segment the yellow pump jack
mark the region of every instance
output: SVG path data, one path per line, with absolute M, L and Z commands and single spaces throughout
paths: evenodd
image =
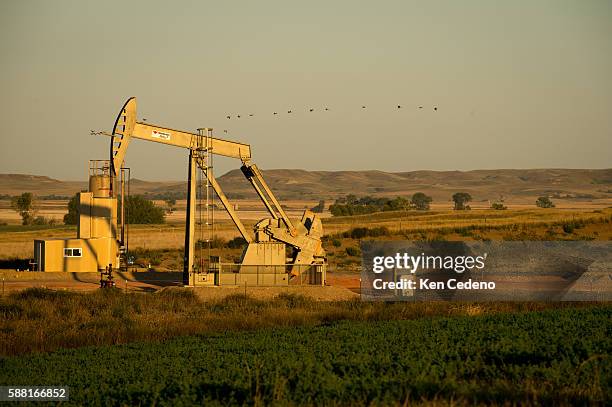
M 247 144 L 213 137 L 211 128 L 198 129 L 198 134 L 136 121 L 137 106 L 135 97 L 131 97 L 123 106 L 115 122 L 112 133 L 103 132 L 99 133 L 111 137 L 110 168 L 108 175 L 110 179 L 110 197 L 116 198 L 118 194 L 115 189 L 124 188 L 124 178 L 121 171 L 129 144 L 132 138 L 183 148 L 189 150 L 187 204 L 183 280 L 184 285 L 192 284 L 196 282 L 194 263 L 195 246 L 196 174 L 198 166 L 220 200 L 239 232 L 248 244 L 241 258 L 240 270 L 256 266 L 263 274 L 267 269 L 274 273 L 278 272 L 279 267 L 284 268 L 290 277 L 298 276 L 304 267 L 313 266 L 325 269 L 326 260 L 321 241 L 323 230 L 320 218 L 309 210 L 304 211 L 300 221 L 295 223 L 291 221 L 265 181 L 260 170 L 251 160 L 251 147 Z M 245 227 L 215 178 L 212 169 L 204 159 L 204 153 L 240 159 L 242 172 L 257 193 L 271 217 L 257 222 L 252 235 Z M 125 250 L 126 244 L 124 233 L 125 225 L 125 216 L 122 212 L 118 243 L 119 251 Z M 123 201 L 125 194 L 123 190 L 120 195 Z M 210 270 L 196 270 L 206 273 Z M 290 253 L 287 258 L 287 247 Z

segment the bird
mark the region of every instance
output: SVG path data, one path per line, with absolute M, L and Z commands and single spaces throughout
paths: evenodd
M 422 109 L 424 107 L 422 106 L 418 106 L 419 109 Z
M 249 114 L 249 117 L 253 117 L 255 115 L 253 114 Z
M 229 116 L 226 116 L 227 119 L 231 119 L 231 116 L 227 115 Z
M 309 111 L 312 112 L 315 110 L 312 108 L 310 108 Z
M 227 134 L 228 132 L 229 131 L 224 129 L 223 132 Z
M 329 111 L 329 108 L 325 107 L 324 111 L 325 109 L 325 111 Z
M 400 109 L 401 107 L 401 105 L 397 105 L 397 108 Z
M 276 115 L 279 113 L 275 112 L 272 114 Z
M 365 109 L 367 107 L 364 105 L 363 104 L 362 109 Z
M 292 113 L 292 110 L 288 110 L 287 113 L 290 113 L 288 114 Z
M 436 107 L 435 106 L 433 110 L 436 111 L 439 109 Z
M 241 116 L 239 115 L 237 115 L 237 118 L 241 118 Z

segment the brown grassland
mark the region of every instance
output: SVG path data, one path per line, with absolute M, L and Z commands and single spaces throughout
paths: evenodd
M 612 239 L 612 208 L 590 209 L 535 209 L 454 211 L 450 210 L 381 212 L 373 214 L 342 217 L 323 217 L 323 224 L 327 239 L 325 246 L 328 253 L 332 253 L 331 263 L 335 265 L 337 257 L 347 246 L 358 245 L 358 241 L 340 235 L 357 227 L 379 228 L 384 227 L 388 231 L 379 238 L 392 239 L 425 240 L 606 240 Z M 76 231 L 75 226 L 37 227 L 28 228 L 15 225 L 0 226 L 0 260 L 32 258 L 33 252 L 33 240 L 38 239 L 75 237 Z M 184 243 L 184 227 L 176 222 L 162 225 L 131 225 L 129 229 L 130 249 L 157 250 L 165 249 L 178 254 Z M 235 226 L 227 219 L 220 218 L 215 225 L 214 235 L 223 241 L 239 236 Z M 230 260 L 239 255 L 241 250 L 225 250 L 220 254 Z M 248 229 L 254 225 L 256 219 L 247 219 L 243 222 Z M 340 250 L 330 243 L 335 237 L 341 240 Z M 161 270 L 174 268 L 169 264 Z
M 588 304 L 506 303 L 473 304 L 461 303 L 375 304 L 336 298 L 319 301 L 305 295 L 297 288 L 265 299 L 237 294 L 204 299 L 196 293 L 166 287 L 151 295 L 136 290 L 84 293 L 33 288 L 23 291 L 7 292 L 0 301 L 0 354 L 7 355 L 54 350 L 59 348 L 167 339 L 174 336 L 218 331 L 304 325 L 318 325 L 337 320 L 360 320 L 409 319 L 438 315 L 473 315 L 482 313 L 519 312 L 561 307 L 589 306 Z M 384 212 L 361 216 L 324 218 L 325 234 L 323 239 L 330 263 L 327 283 L 342 288 L 358 289 L 358 273 L 361 260 L 358 247 L 361 237 L 355 235 L 355 229 L 366 227 L 377 232 L 373 239 L 454 240 L 612 240 L 612 208 L 578 210 L 556 209 L 448 211 L 448 210 Z M 152 264 L 153 269 L 161 272 L 181 270 L 183 228 L 176 224 L 160 225 L 133 225 L 130 229 L 130 244 L 136 258 L 135 271 L 144 271 Z M 69 237 L 75 234 L 75 227 L 27 228 L 19 226 L 5 226 L 0 233 L 0 260 L 31 258 L 33 238 Z M 228 220 L 221 220 L 215 228 L 219 247 L 216 251 L 226 261 L 234 261 L 240 256 L 241 248 L 227 248 L 223 243 L 238 235 Z
M 317 301 L 300 294 L 282 293 L 269 300 L 260 300 L 244 294 L 236 294 L 210 301 L 203 301 L 194 291 L 177 288 L 167 288 L 152 294 L 138 293 L 124 293 L 119 289 L 97 291 L 93 293 L 81 293 L 33 288 L 10 294 L 0 300 L 0 355 L 14 355 L 93 345 L 117 344 L 138 341 L 159 341 L 183 335 L 280 327 L 325 325 L 340 320 L 359 321 L 407 320 L 437 316 L 469 316 L 510 312 L 528 312 L 563 307 L 589 307 L 591 303 L 455 303 L 439 302 L 417 303 L 397 303 L 363 302 L 358 299 L 339 301 Z
M 359 245 L 361 239 L 410 240 L 612 240 L 612 208 L 583 207 L 576 209 L 526 209 L 454 211 L 436 208 L 429 211 L 383 212 L 361 216 L 325 217 L 323 221 L 326 234 L 322 240 L 330 263 L 325 287 L 244 288 L 226 287 L 198 288 L 169 287 L 166 283 L 139 284 L 138 280 L 162 276 L 178 280 L 181 267 L 184 230 L 179 223 L 130 226 L 130 249 L 136 260 L 132 271 L 119 275 L 119 288 L 98 290 L 97 275 L 75 277 L 56 273 L 34 273 L 10 271 L 16 261 L 32 258 L 32 241 L 36 238 L 64 238 L 76 235 L 76 227 L 66 226 L 43 227 L 0 226 L 0 270 L 3 283 L 0 299 L 0 358 L 14 365 L 13 372 L 29 372 L 38 357 L 46 370 L 51 371 L 56 367 L 44 361 L 46 357 L 63 357 L 71 352 L 89 352 L 93 355 L 82 359 L 66 359 L 73 370 L 73 360 L 78 360 L 97 374 L 99 351 L 114 355 L 126 347 L 86 348 L 92 346 L 117 345 L 164 347 L 175 339 L 204 338 L 197 346 L 197 353 L 205 349 L 208 338 L 237 335 L 266 334 L 271 347 L 275 347 L 282 328 L 324 329 L 331 339 L 335 328 L 347 324 L 375 326 L 386 321 L 408 321 L 400 324 L 422 323 L 426 325 L 439 319 L 433 317 L 451 317 L 450 321 L 462 321 L 462 317 L 470 317 L 468 325 L 482 318 L 532 318 L 536 311 L 559 310 L 578 321 L 574 313 L 586 311 L 598 314 L 609 312 L 609 303 L 531 302 L 365 302 L 358 298 L 361 259 Z M 585 355 L 570 366 L 574 376 L 582 377 L 580 371 L 585 363 L 602 360 L 603 371 L 587 378 L 593 384 L 551 387 L 551 377 L 538 378 L 528 396 L 516 395 L 517 403 L 539 405 L 540 399 L 560 389 L 568 394 L 554 399 L 561 405 L 571 405 L 574 399 L 597 405 L 605 400 L 609 354 Z M 237 261 L 241 248 L 227 246 L 227 241 L 239 235 L 228 219 L 220 219 L 215 226 L 215 252 L 226 262 Z M 431 405 L 473 405 L 477 398 L 436 395 L 401 397 L 407 403 Z M 120 355 L 116 358 L 123 369 L 142 369 L 140 362 Z M 515 330 L 510 326 L 510 333 L 496 340 L 501 344 L 514 340 Z M 473 377 L 470 385 L 488 387 L 486 379 Z M 17 277 L 8 290 L 4 291 L 4 276 Z M 75 396 L 91 390 L 90 386 L 74 386 Z M 590 339 L 573 336 L 574 341 L 587 347 Z M 520 367 L 525 373 L 538 363 L 530 361 Z M 568 327 L 562 324 L 561 329 L 550 333 L 562 336 Z M 520 381 L 508 381 L 508 388 L 517 389 Z M 449 382 L 441 379 L 440 389 L 447 388 Z M 434 334 L 426 339 L 436 342 L 441 338 Z M 186 360 L 175 359 L 171 363 L 188 364 Z M 361 381 L 361 375 L 353 375 L 350 380 Z M 257 220 L 246 219 L 247 228 Z M 75 351 L 60 351 L 66 348 L 82 348 Z M 31 373 L 36 379 L 38 371 L 32 368 Z M 255 391 L 254 406 L 260 400 Z M 509 356 L 520 358 L 525 355 L 517 353 Z M 482 392 L 481 403 L 489 396 Z M 80 365 L 79 375 L 87 369 Z M 308 289 L 318 290 L 315 296 Z

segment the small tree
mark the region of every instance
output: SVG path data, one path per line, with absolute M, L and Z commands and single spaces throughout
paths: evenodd
M 542 197 L 538 197 L 536 201 L 536 206 L 542 208 L 554 208 L 555 206 L 551 200 L 547 197 L 543 196 Z
M 409 208 L 410 206 L 410 201 L 403 197 L 398 196 L 398 197 L 388 200 L 388 202 L 387 203 L 383 205 L 383 209 L 381 210 L 404 210 Z
M 176 199 L 172 198 L 164 199 L 167 206 L 167 212 L 169 213 L 173 213 L 175 205 L 176 205 Z
M 79 217 L 78 209 L 79 205 L 79 195 L 75 194 L 68 202 L 68 213 L 64 215 L 63 222 L 67 225 L 75 225 L 78 223 Z
M 312 208 L 311 207 L 312 212 L 317 213 L 323 213 L 325 209 L 325 204 L 326 206 L 325 200 L 320 200 L 318 204 Z
M 22 194 L 19 196 L 13 197 L 11 201 L 11 205 L 12 209 L 19 213 L 22 218 L 22 225 L 30 225 L 33 223 L 36 214 L 35 201 L 34 197 L 32 193 L 27 192 Z
M 240 236 L 241 237 L 236 237 L 232 239 L 227 242 L 227 247 L 231 249 L 237 249 L 242 248 L 247 245 L 247 242 L 244 238 Z
M 346 204 L 353 205 L 357 204 L 359 200 L 358 199 L 355 194 L 350 194 L 345 197 L 346 203 Z
M 457 210 L 463 210 L 470 209 L 470 207 L 466 203 L 472 200 L 471 194 L 464 192 L 459 192 L 454 194 L 453 193 L 452 199 L 454 202 L 454 209 Z
M 126 212 L 127 222 L 130 224 L 162 224 L 165 220 L 165 214 L 163 209 L 157 206 L 151 201 L 146 199 L 140 195 L 126 196 Z M 118 206 L 118 213 L 121 213 L 120 203 Z
M 501 202 L 494 202 L 492 203 L 491 204 L 491 209 L 500 210 L 504 210 L 508 208 Z
M 421 192 L 417 192 L 412 196 L 411 201 L 411 203 L 414 207 L 415 209 L 420 210 L 429 210 L 430 208 L 430 203 L 432 202 L 432 198 Z

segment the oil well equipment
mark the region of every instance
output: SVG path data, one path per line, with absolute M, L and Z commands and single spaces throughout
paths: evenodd
M 104 272 L 110 276 L 112 272 L 126 266 L 128 252 L 129 232 L 125 201 L 129 193 L 130 168 L 124 167 L 127 150 L 132 139 L 144 140 L 184 149 L 188 151 L 187 194 L 184 255 L 182 281 L 184 285 L 286 285 L 296 278 L 308 280 L 310 284 L 324 284 L 326 268 L 326 257 L 321 240 L 323 229 L 320 217 L 307 209 L 299 220 L 291 220 L 264 179 L 261 171 L 252 161 L 251 145 L 213 137 L 213 128 L 200 128 L 194 133 L 151 124 L 136 119 L 137 105 L 136 98 L 132 97 L 122 107 L 115 121 L 112 132 L 91 132 L 111 137 L 109 160 L 91 160 L 89 168 L 89 190 L 78 194 L 78 215 L 77 237 L 73 239 L 56 239 L 34 240 L 34 263 L 37 271 L 84 272 Z M 251 231 L 246 228 L 213 174 L 213 159 L 215 154 L 240 160 L 242 173 L 252 186 L 271 217 L 258 221 Z M 215 225 L 214 207 L 216 198 L 221 202 L 246 244 L 239 264 L 223 264 L 211 251 Z M 207 245 L 206 256 L 200 249 L 200 257 L 196 258 L 196 250 Z M 202 238 L 196 243 L 196 224 Z

